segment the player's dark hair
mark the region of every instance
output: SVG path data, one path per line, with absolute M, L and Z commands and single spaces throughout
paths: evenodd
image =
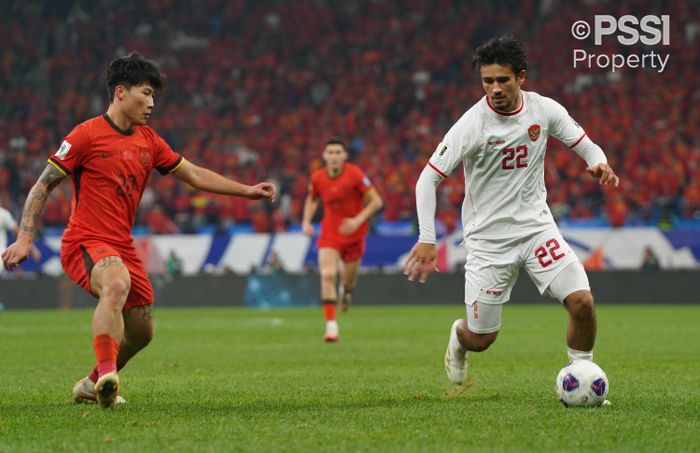
M 113 60 L 108 66 L 106 78 L 106 83 L 110 104 L 113 100 L 115 90 L 118 85 L 121 85 L 128 89 L 146 82 L 157 92 L 166 85 L 166 76 L 160 72 L 157 65 L 153 62 L 144 58 L 139 52 L 131 52 L 130 54 Z
M 477 48 L 473 56 L 472 66 L 478 71 L 482 65 L 497 64 L 510 67 L 517 76 L 523 70 L 527 70 L 527 54 L 520 40 L 511 35 L 505 35 L 500 37 L 491 39 Z
M 338 138 L 331 138 L 325 142 L 324 148 L 329 145 L 341 145 L 346 152 L 349 150 L 346 144 L 342 139 Z

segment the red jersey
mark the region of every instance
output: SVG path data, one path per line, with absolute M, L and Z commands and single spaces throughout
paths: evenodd
M 372 186 L 368 178 L 360 168 L 346 162 L 340 175 L 334 178 L 330 177 L 325 167 L 313 173 L 309 189 L 313 198 L 320 197 L 323 202 L 324 215 L 321 224 L 321 236 L 342 240 L 344 242 L 354 242 L 360 240 L 367 234 L 368 228 L 367 222 L 363 223 L 355 232 L 349 235 L 343 235 L 338 231 L 343 219 L 353 217 L 364 209 L 364 195 Z
M 132 242 L 131 233 L 135 220 L 136 212 L 152 169 L 156 167 L 163 175 L 175 171 L 182 163 L 182 159 L 157 133 L 147 126 L 136 126 L 130 131 L 124 131 L 117 127 L 106 114 L 86 121 L 76 126 L 64 140 L 59 150 L 50 157 L 48 162 L 63 174 L 72 176 L 73 190 L 72 208 L 68 226 L 63 237 L 64 241 L 98 239 L 115 246 L 130 246 Z

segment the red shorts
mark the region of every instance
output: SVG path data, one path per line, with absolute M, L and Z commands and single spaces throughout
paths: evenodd
M 352 262 L 360 260 L 364 254 L 366 245 L 364 237 L 358 241 L 350 242 L 341 241 L 332 237 L 322 236 L 317 240 L 317 249 L 326 248 L 331 248 L 337 250 L 339 253 L 343 262 Z
M 66 273 L 72 280 L 86 291 L 96 297 L 98 296 L 92 292 L 90 286 L 90 278 L 93 267 L 100 260 L 109 256 L 119 256 L 129 271 L 131 282 L 131 287 L 123 310 L 138 306 L 152 304 L 154 300 L 154 295 L 152 287 L 141 260 L 133 248 L 122 248 L 118 251 L 111 246 L 98 240 L 85 240 L 68 243 L 64 243 L 61 248 L 61 263 Z

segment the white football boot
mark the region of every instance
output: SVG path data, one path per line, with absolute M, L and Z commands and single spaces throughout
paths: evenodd
M 73 388 L 74 402 L 77 404 L 93 402 L 97 401 L 95 393 L 95 383 L 86 377 L 77 382 Z M 121 396 L 117 396 L 116 404 L 125 404 L 126 400 Z
M 468 351 L 464 350 L 460 344 L 457 335 L 457 326 L 463 320 L 459 319 L 453 323 L 451 330 L 450 337 L 445 356 L 445 368 L 448 379 L 455 385 L 460 385 L 465 381 L 467 370 L 467 357 Z
M 338 325 L 336 321 L 326 321 L 326 331 L 323 338 L 325 342 L 337 342 L 340 338 Z
M 119 378 L 116 372 L 111 372 L 100 377 L 95 385 L 95 394 L 97 401 L 102 408 L 111 408 L 115 406 L 118 397 L 119 385 Z

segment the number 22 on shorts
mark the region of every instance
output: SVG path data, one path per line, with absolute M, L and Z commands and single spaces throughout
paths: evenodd
M 553 238 L 547 241 L 544 246 L 541 246 L 534 251 L 535 255 L 538 259 L 540 264 L 543 268 L 547 267 L 556 261 L 564 257 L 566 253 L 556 253 L 560 247 L 560 245 L 557 240 Z M 549 259 L 550 255 L 552 259 Z

